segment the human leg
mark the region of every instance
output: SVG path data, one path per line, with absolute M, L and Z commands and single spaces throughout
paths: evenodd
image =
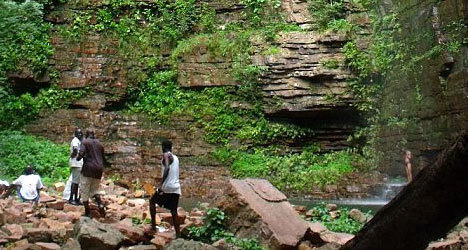
M 172 209 L 174 210 L 171 210 L 172 219 L 176 234 L 176 238 L 180 238 L 180 227 L 178 219 L 178 214 L 177 209 Z
M 156 228 L 156 223 L 155 219 L 156 213 L 156 205 L 157 193 L 156 191 L 150 199 L 149 204 L 150 215 L 151 219 L 151 224 L 152 230 L 155 230 Z
M 87 177 L 81 176 L 80 181 L 80 185 L 81 187 L 80 192 L 82 199 L 83 204 L 85 209 L 85 216 L 90 217 L 89 196 L 90 198 L 90 186 L 89 179 L 92 179 Z

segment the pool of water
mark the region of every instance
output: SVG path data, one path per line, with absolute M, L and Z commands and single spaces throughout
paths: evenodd
M 308 210 L 321 203 L 327 204 L 332 203 L 338 205 L 338 207 L 349 208 L 349 209 L 356 208 L 364 212 L 370 211 L 374 214 L 381 208 L 387 204 L 390 200 L 370 199 L 342 199 L 320 200 L 316 200 L 294 199 L 290 199 L 289 201 L 291 204 L 305 206 Z

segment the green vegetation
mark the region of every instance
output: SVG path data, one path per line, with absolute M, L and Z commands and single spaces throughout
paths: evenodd
M 263 249 L 259 244 L 257 240 L 253 239 L 241 239 L 234 237 L 234 234 L 227 231 L 227 217 L 224 212 L 217 208 L 211 208 L 206 211 L 206 215 L 202 216 L 204 223 L 201 227 L 191 226 L 189 229 L 189 233 L 188 238 L 193 240 L 200 241 L 211 244 L 221 239 L 226 239 L 226 242 L 232 244 L 241 249 L 246 250 L 259 250 Z
M 0 131 L 0 162 L 0 175 L 2 179 L 14 180 L 23 173 L 25 168 L 30 164 L 35 165 L 36 172 L 40 175 L 45 183 L 60 180 L 65 180 L 69 174 L 69 167 L 68 163 L 69 159 L 69 148 L 65 145 L 58 145 L 50 141 L 32 136 L 30 136 L 18 131 L 7 131 Z
M 329 211 L 326 207 L 325 203 L 322 203 L 312 209 L 313 213 L 311 220 L 313 222 L 318 222 L 323 224 L 328 230 L 336 232 L 341 232 L 346 233 L 355 234 L 364 226 L 365 222 L 360 222 L 352 218 L 351 218 L 349 214 L 350 210 L 346 208 L 341 208 L 335 212 L 339 214 L 338 218 L 332 217 Z M 365 215 L 367 218 L 371 218 L 371 213 L 369 210 Z
M 67 107 L 71 103 L 86 94 L 86 89 L 78 90 L 65 90 L 54 86 L 49 88 L 40 90 L 38 94 L 34 96 L 29 93 L 22 94 L 19 96 L 16 95 L 8 88 L 0 86 L 0 130 L 7 129 L 17 129 L 29 122 L 35 119 L 43 112 L 54 110 Z
M 21 3 L 10 1 L 4 1 L 0 2 L 0 86 L 5 84 L 7 73 L 24 69 L 25 68 L 30 70 L 36 75 L 44 73 L 48 67 L 48 59 L 53 53 L 53 49 L 49 41 L 50 25 L 43 21 L 43 5 L 34 1 L 29 0 Z
M 338 183 L 342 176 L 352 171 L 361 170 L 364 166 L 364 159 L 358 154 L 352 151 L 341 151 L 324 154 L 320 154 L 317 147 L 312 146 L 307 148 L 300 154 L 280 155 L 279 149 L 259 149 L 251 153 L 224 148 L 219 150 L 214 153 L 214 157 L 224 163 L 231 164 L 231 169 L 235 177 L 243 178 L 246 177 L 261 177 L 267 179 L 281 190 L 288 191 L 305 192 L 314 190 L 317 186 L 322 187 L 326 185 Z
M 324 31 L 329 30 L 333 27 L 336 27 L 338 25 L 342 26 L 345 21 L 346 23 L 345 17 L 346 19 L 346 9 L 344 4 L 345 0 L 308 0 L 309 4 L 309 12 L 313 19 L 313 27 L 315 30 Z

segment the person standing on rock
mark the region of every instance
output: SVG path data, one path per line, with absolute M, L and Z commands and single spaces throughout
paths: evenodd
M 407 178 L 407 183 L 410 183 L 412 180 L 412 166 L 411 162 L 412 158 L 412 154 L 410 150 L 405 150 L 405 166 Z
M 105 160 L 104 155 L 104 148 L 98 139 L 95 138 L 94 131 L 88 130 L 86 133 L 86 138 L 82 142 L 77 159 L 78 161 L 84 158 L 84 163 L 81 171 L 80 184 L 80 191 L 85 209 L 85 216 L 91 217 L 90 216 L 89 198 L 94 197 L 99 209 L 101 216 L 105 217 L 105 210 L 98 192 L 99 190 L 100 183 L 103 173 L 103 169 Z
M 78 192 L 83 161 L 82 159 L 78 161 L 77 159 L 80 148 L 81 143 L 83 136 L 82 130 L 78 128 L 75 130 L 74 137 L 70 144 L 70 158 L 69 162 L 71 170 L 71 185 L 70 192 L 69 203 L 73 205 L 81 205 L 81 203 L 78 196 Z
M 178 220 L 178 211 L 177 213 L 178 204 L 181 193 L 181 188 L 179 180 L 179 161 L 177 156 L 172 153 L 172 142 L 167 140 L 162 142 L 162 150 L 163 154 L 161 163 L 162 167 L 162 181 L 160 185 L 156 190 L 156 191 L 151 198 L 149 204 L 151 219 L 151 226 L 154 231 L 156 228 L 155 218 L 156 212 L 156 204 L 170 210 L 174 227 L 176 232 L 176 238 L 180 237 L 180 228 Z

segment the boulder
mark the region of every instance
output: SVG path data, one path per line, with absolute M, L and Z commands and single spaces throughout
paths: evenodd
M 338 206 L 335 204 L 330 204 L 332 203 L 328 204 L 327 203 L 326 207 L 329 212 L 336 211 L 338 210 Z
M 40 197 L 39 202 L 42 203 L 52 202 L 56 200 L 56 199 L 52 197 L 47 193 L 43 191 L 40 191 Z
M 351 209 L 349 212 L 349 216 L 354 220 L 362 223 L 366 222 L 367 218 L 365 214 L 363 213 L 358 209 Z
M 141 198 L 145 196 L 145 191 L 141 190 L 136 190 L 134 194 L 134 197 L 137 198 Z
M 59 250 L 61 249 L 59 245 L 55 243 L 36 242 L 35 245 L 40 247 L 41 250 Z
M 137 228 L 133 226 L 132 220 L 129 218 L 127 218 L 123 220 L 112 225 L 126 237 L 125 242 L 129 245 L 134 245 L 139 243 L 140 242 L 146 241 L 145 235 L 143 230 L 141 228 Z
M 78 241 L 83 249 L 109 250 L 117 249 L 125 238 L 125 236 L 111 225 L 106 225 L 86 217 L 81 217 L 79 221 L 75 225 L 75 237 Z
M 20 240 L 23 236 L 24 232 L 23 228 L 19 225 L 15 224 L 8 224 L 10 225 L 5 225 L 1 228 L 3 232 L 5 232 L 8 236 L 5 238 L 11 241 L 15 241 Z
M 52 230 L 44 228 L 27 228 L 25 231 L 25 236 L 28 240 L 28 241 L 32 243 L 39 242 L 51 242 L 55 236 L 56 232 L 54 233 Z
M 155 235 L 151 242 L 157 249 L 165 249 L 165 248 L 169 241 L 165 238 L 161 236 L 157 235 Z
M 429 246 L 425 249 L 428 250 L 456 250 L 460 249 L 461 245 L 460 241 L 459 241 L 455 239 L 449 239 L 451 240 L 447 240 L 440 242 L 436 242 L 429 244 Z
M 343 245 L 354 237 L 354 235 L 343 233 L 339 233 L 333 232 L 327 231 L 329 232 L 322 233 L 321 237 L 325 242 L 330 243 L 336 243 L 340 245 Z
M 54 189 L 58 192 L 63 192 L 65 188 L 65 183 L 61 182 L 56 183 L 54 185 Z
M 236 236 L 243 238 L 246 237 L 256 237 L 264 244 L 269 246 L 273 249 L 294 248 L 308 235 L 309 227 L 308 223 L 302 219 L 292 206 L 286 199 L 286 196 L 278 190 L 266 180 L 260 179 L 251 179 L 241 180 L 231 179 L 230 186 L 226 193 L 217 203 L 220 208 L 226 212 L 230 220 L 228 224 L 231 231 L 236 232 Z
M 62 250 L 81 250 L 81 247 L 78 241 L 72 238 L 69 238 L 66 242 L 62 247 Z
M 26 217 L 21 213 L 22 209 L 21 210 L 15 207 L 10 207 L 4 210 L 4 223 L 9 224 L 20 224 L 26 222 Z
M 169 250 L 218 250 L 215 247 L 204 243 L 191 240 L 177 239 L 173 241 L 164 249 Z
M 64 208 L 64 204 L 65 206 L 66 201 L 62 200 L 57 200 L 59 201 L 51 202 L 46 203 L 46 205 L 49 209 L 50 208 L 57 210 L 63 210 Z

